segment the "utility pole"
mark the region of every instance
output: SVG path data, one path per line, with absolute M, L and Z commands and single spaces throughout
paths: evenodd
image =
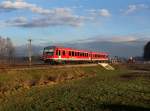
M 33 65 L 32 64 L 32 39 L 28 39 L 29 44 L 28 45 L 28 53 L 29 55 L 28 54 L 29 58 L 29 66 Z

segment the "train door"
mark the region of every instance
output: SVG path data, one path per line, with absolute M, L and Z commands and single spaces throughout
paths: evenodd
M 61 57 L 64 61 L 66 58 L 66 50 L 62 50 L 62 54 Z
M 58 60 L 61 61 L 61 50 L 58 50 Z
M 59 60 L 61 60 L 61 51 L 62 50 L 58 49 L 56 51 L 56 58 Z

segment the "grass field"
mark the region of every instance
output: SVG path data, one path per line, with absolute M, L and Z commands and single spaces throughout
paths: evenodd
M 60 111 L 92 111 L 150 111 L 150 72 L 148 71 L 144 72 L 134 71 L 129 70 L 125 68 L 119 68 L 114 71 L 107 71 L 103 69 L 99 66 L 92 66 L 94 67 L 58 68 L 53 68 L 44 70 L 44 69 L 39 70 L 34 69 L 26 70 L 0 70 L 0 111 Z

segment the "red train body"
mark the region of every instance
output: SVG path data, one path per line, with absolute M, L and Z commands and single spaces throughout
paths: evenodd
M 61 63 L 59 62 L 63 63 L 74 62 L 80 62 L 78 63 L 85 62 L 103 62 L 108 61 L 108 54 L 104 52 L 93 52 L 85 50 L 81 50 L 70 48 L 61 47 L 57 46 L 48 46 L 50 47 L 45 47 L 43 51 L 43 54 L 41 59 L 45 62 L 50 63 Z

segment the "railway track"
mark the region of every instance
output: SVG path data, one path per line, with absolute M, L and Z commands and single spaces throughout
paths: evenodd
M 0 70 L 21 70 L 36 69 L 40 69 L 55 68 L 62 68 L 77 67 L 85 67 L 92 66 L 96 66 L 99 64 L 74 64 L 60 65 L 55 65 L 41 64 L 33 64 L 30 66 L 26 64 L 23 64 L 19 65 L 0 65 Z
M 11 68 L 21 68 L 28 67 L 26 68 L 31 67 L 39 67 L 46 66 L 46 64 L 33 64 L 30 66 L 27 64 L 17 64 L 13 65 L 0 65 L 0 69 Z M 47 66 L 48 66 L 48 65 L 47 64 Z

